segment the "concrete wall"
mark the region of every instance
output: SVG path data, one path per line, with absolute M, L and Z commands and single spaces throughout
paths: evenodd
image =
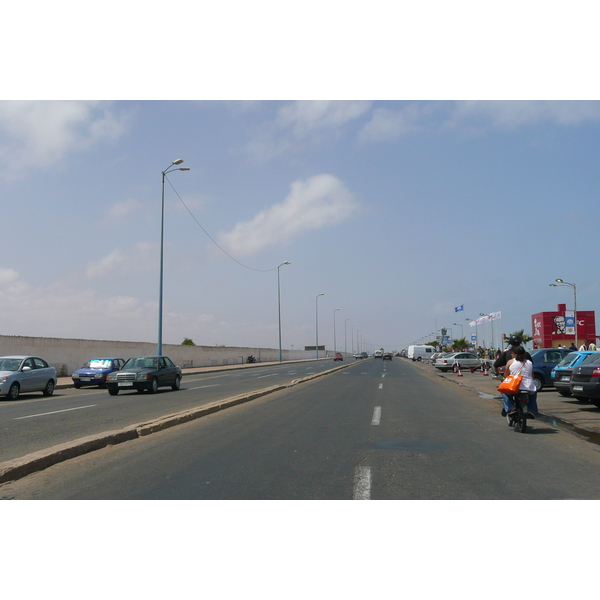
M 0 356 L 13 355 L 30 355 L 39 356 L 55 367 L 60 376 L 69 376 L 75 370 L 85 365 L 92 357 L 120 357 L 126 359 L 135 356 L 155 355 L 157 351 L 156 343 L 32 337 L 22 336 L 8 336 L 0 335 Z M 170 357 L 181 368 L 241 364 L 252 354 L 259 362 L 279 361 L 279 349 L 232 347 L 190 346 L 163 344 L 163 354 Z M 283 361 L 314 358 L 315 352 L 299 350 L 282 350 Z

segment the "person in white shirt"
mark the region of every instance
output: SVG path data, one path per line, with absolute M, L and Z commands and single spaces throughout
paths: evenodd
M 506 375 L 514 376 L 520 374 L 522 378 L 519 388 L 520 392 L 527 392 L 529 396 L 528 406 L 529 418 L 531 418 L 538 413 L 537 398 L 537 392 L 533 378 L 533 362 L 527 358 L 527 353 L 522 346 L 511 348 L 512 355 L 512 359 L 508 361 L 505 371 Z M 504 406 L 503 412 L 503 416 L 515 410 L 515 406 L 510 395 L 502 394 Z

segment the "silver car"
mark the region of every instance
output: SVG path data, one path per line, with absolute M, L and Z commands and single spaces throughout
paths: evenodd
M 56 370 L 40 357 L 32 356 L 5 356 L 0 358 L 0 396 L 6 396 L 12 400 L 16 400 L 20 393 L 42 391 L 45 396 L 49 396 L 53 394 L 57 379 Z
M 482 362 L 475 354 L 467 352 L 457 352 L 445 354 L 435 360 L 434 366 L 444 372 L 446 372 L 453 369 L 455 364 L 458 363 L 461 369 L 477 369 L 481 368 Z

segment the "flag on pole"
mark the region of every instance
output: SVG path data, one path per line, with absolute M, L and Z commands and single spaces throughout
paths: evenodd
M 461 306 L 455 307 L 455 312 L 459 312 L 464 310 L 464 305 L 459 305 Z

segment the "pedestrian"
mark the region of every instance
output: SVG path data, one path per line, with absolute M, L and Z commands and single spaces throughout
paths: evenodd
M 569 350 L 573 351 L 577 351 L 577 348 L 573 342 L 569 348 Z
M 587 344 L 587 342 L 585 343 L 580 346 L 579 351 L 587 351 L 588 349 L 586 344 Z
M 591 351 L 596 351 L 596 345 L 593 340 L 588 344 L 588 350 Z

